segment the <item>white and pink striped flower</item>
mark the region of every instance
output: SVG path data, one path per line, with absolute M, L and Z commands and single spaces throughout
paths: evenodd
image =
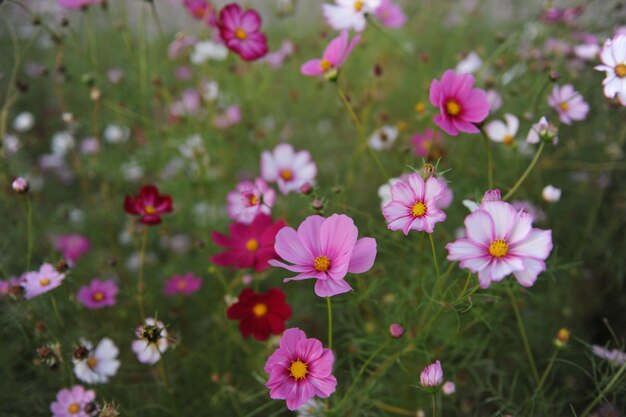
M 305 183 L 314 184 L 317 173 L 317 167 L 308 151 L 300 151 L 296 152 L 290 144 L 279 144 L 272 152 L 266 151 L 262 153 L 261 160 L 261 174 L 262 178 L 269 182 L 276 182 L 280 191 L 284 194 L 299 190 Z
M 257 178 L 254 182 L 248 181 L 243 181 L 239 183 L 234 191 L 229 192 L 227 196 L 229 217 L 240 223 L 246 224 L 250 224 L 260 212 L 271 216 L 271 209 L 275 202 L 276 192 L 268 186 L 267 182 L 261 178 Z

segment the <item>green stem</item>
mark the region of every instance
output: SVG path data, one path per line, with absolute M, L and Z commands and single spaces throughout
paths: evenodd
M 435 417 L 436 417 L 437 412 L 436 405 L 436 397 L 434 392 L 431 396 L 432 398 L 432 416 Z
M 548 365 L 544 371 L 539 382 L 536 387 L 534 395 L 537 395 L 540 391 L 552 368 L 554 364 L 554 362 L 558 354 L 559 349 L 557 348 L 556 348 L 553 353 L 548 364 Z
M 142 239 L 140 253 L 140 262 L 138 274 L 137 293 L 137 299 L 141 317 L 142 321 L 145 317 L 144 306 L 143 300 L 144 284 L 143 276 L 144 272 L 144 266 L 145 256 L 147 241 L 148 228 L 144 227 L 142 234 Z
M 58 308 L 54 294 L 51 294 L 51 301 L 54 313 L 61 327 L 63 327 L 63 321 Z
M 494 167 L 493 162 L 493 158 L 491 142 L 483 129 L 479 129 L 483 137 L 486 149 L 487 155 L 487 159 L 488 165 L 487 163 L 488 170 L 487 174 L 488 178 L 488 188 L 489 190 L 493 189 L 494 185 L 494 180 L 493 173 Z
M 332 309 L 331 298 L 332 297 L 328 296 L 326 297 L 327 301 L 328 322 L 328 348 L 332 350 Z
M 507 291 L 510 298 L 513 309 L 515 314 L 518 327 L 520 335 L 522 339 L 524 347 L 535 381 L 537 382 L 539 381 L 539 377 L 536 365 L 533 357 L 528 339 L 522 319 L 519 308 L 516 301 L 514 294 L 510 287 L 507 287 Z
M 595 398 L 589 405 L 580 415 L 579 417 L 586 417 L 601 400 L 603 398 L 608 394 L 619 381 L 622 375 L 626 370 L 626 361 L 614 376 L 605 387 Z
M 27 250 L 26 271 L 30 270 L 32 254 L 33 245 L 32 226 L 32 204 L 29 196 L 26 197 L 27 203 Z
M 436 252 L 434 241 L 432 235 L 432 233 L 428 233 L 433 257 L 433 261 L 436 273 L 437 281 L 439 281 L 440 275 L 439 269 Z
M 531 162 L 525 171 L 515 184 L 510 190 L 502 199 L 504 201 L 508 200 L 517 190 L 532 170 L 538 161 L 541 154 L 545 146 L 545 141 L 542 141 L 536 153 Z

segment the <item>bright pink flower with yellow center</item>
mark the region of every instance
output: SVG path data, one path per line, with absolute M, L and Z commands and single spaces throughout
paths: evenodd
M 262 21 L 260 16 L 256 10 L 246 10 L 245 13 L 237 3 L 232 3 L 225 6 L 220 12 L 217 24 L 221 38 L 227 47 L 239 55 L 243 59 L 247 61 L 252 61 L 262 57 L 268 52 L 268 48 L 266 36 L 260 30 Z
M 501 201 L 495 201 L 483 200 L 479 208 L 465 218 L 466 238 L 460 239 L 446 246 L 449 253 L 447 259 L 451 261 L 460 261 L 460 266 L 478 274 L 479 281 L 482 288 L 488 288 L 491 283 L 500 281 L 513 272 L 520 285 L 527 287 L 532 286 L 540 273 L 546 269 L 545 261 L 549 255 L 553 245 L 551 231 L 532 228 L 532 216 L 522 211 L 517 212 L 511 204 Z
M 192 273 L 188 273 L 184 275 L 175 275 L 171 278 L 165 281 L 164 286 L 164 293 L 169 296 L 178 294 L 182 294 L 186 296 L 190 295 L 195 292 L 199 291 L 202 283 L 202 279 L 196 276 Z
M 318 340 L 313 338 L 307 338 L 305 333 L 297 328 L 290 328 L 285 331 L 277 349 L 268 359 L 265 365 L 265 372 L 270 375 L 266 386 L 270 391 L 270 398 L 275 399 L 285 399 L 288 410 L 295 410 L 303 405 L 310 399 L 314 397 L 327 398 L 335 391 L 337 382 L 332 373 L 332 368 L 334 361 L 334 356 L 331 350 L 323 347 L 322 343 Z
M 486 94 L 483 90 L 473 88 L 475 80 L 471 74 L 458 74 L 453 70 L 447 70 L 440 81 L 436 79 L 431 82 L 429 97 L 432 104 L 440 109 L 440 113 L 434 117 L 435 123 L 448 134 L 455 136 L 460 132 L 471 133 L 481 132 L 475 124 L 482 122 L 488 116 L 490 106 Z
M 433 233 L 435 224 L 446 220 L 446 215 L 439 207 L 439 200 L 445 197 L 444 192 L 445 188 L 441 180 L 430 176 L 425 183 L 420 174 L 414 173 L 409 175 L 404 179 L 394 184 L 391 188 L 392 200 L 383 207 L 382 211 L 387 223 L 388 228 L 393 231 L 402 230 L 406 236 L 410 230 L 423 231 L 427 233 Z
M 76 262 L 82 256 L 89 252 L 90 248 L 90 242 L 84 235 L 77 234 L 58 235 L 54 240 L 55 248 L 60 251 L 65 259 L 72 262 Z
M 333 79 L 337 76 L 339 68 L 342 66 L 361 37 L 360 35 L 355 36 L 350 43 L 347 29 L 343 30 L 338 37 L 332 40 L 325 49 L 323 54 L 322 59 L 313 59 L 308 61 L 301 66 L 300 70 L 302 74 L 310 76 L 323 76 L 329 79 Z
M 76 295 L 79 302 L 89 309 L 98 309 L 113 306 L 116 304 L 116 298 L 118 291 L 118 287 L 114 280 L 110 279 L 105 281 L 97 279 L 93 279 L 89 284 L 81 287 Z
M 124 203 L 124 209 L 126 213 L 141 216 L 140 222 L 147 225 L 155 225 L 161 223 L 161 215 L 173 211 L 171 195 L 161 195 L 157 187 L 153 185 L 146 185 L 141 187 L 138 196 L 126 196 Z
M 282 228 L 277 234 L 275 247 L 277 254 L 291 265 L 275 260 L 269 261 L 270 265 L 283 268 L 299 274 L 295 276 L 284 279 L 284 283 L 291 280 L 316 279 L 315 292 L 320 297 L 332 296 L 350 291 L 351 287 L 344 279 L 347 273 L 364 273 L 371 269 L 374 263 L 377 251 L 375 239 L 371 238 L 358 239 L 358 230 L 351 218 L 345 215 L 335 214 L 327 218 L 316 215 L 310 216 L 302 222 L 297 231 L 289 227 Z

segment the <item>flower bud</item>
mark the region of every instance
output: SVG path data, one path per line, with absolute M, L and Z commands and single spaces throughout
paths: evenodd
M 436 390 L 439 385 L 443 382 L 443 371 L 440 364 L 440 360 L 438 360 L 424 368 L 420 376 L 420 382 L 422 386 L 428 390 Z
M 570 333 L 569 329 L 565 328 L 561 328 L 557 333 L 556 337 L 554 341 L 555 345 L 559 348 L 561 348 L 565 347 L 568 343 L 570 339 Z
M 456 389 L 454 382 L 450 381 L 448 381 L 444 383 L 442 387 L 442 392 L 446 395 L 451 395 L 455 393 Z
M 320 199 L 317 198 L 312 201 L 311 206 L 315 211 L 319 211 L 323 210 L 324 206 L 324 202 Z
M 29 182 L 25 179 L 21 177 L 17 177 L 12 183 L 12 187 L 15 192 L 19 194 L 24 194 L 28 192 L 29 188 Z
M 312 192 L 313 188 L 311 184 L 307 182 L 300 187 L 300 192 L 305 195 L 309 195 Z
M 420 171 L 420 173 L 423 179 L 426 180 L 431 177 L 437 176 L 436 175 L 437 171 L 435 166 L 429 163 L 425 163 L 427 164 L 424 164 Z
M 403 335 L 405 330 L 404 329 L 401 325 L 397 323 L 394 323 L 389 326 L 389 332 L 391 336 L 395 338 L 399 338 Z

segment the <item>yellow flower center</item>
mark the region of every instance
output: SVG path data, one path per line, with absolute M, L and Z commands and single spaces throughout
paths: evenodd
M 416 112 L 421 114 L 422 113 L 425 111 L 425 104 L 422 102 L 418 102 L 415 106 L 415 110 Z
M 319 256 L 315 258 L 314 263 L 314 268 L 319 272 L 326 272 L 329 270 L 330 266 L 331 263 L 329 258 L 325 256 Z
M 279 174 L 282 179 L 287 182 L 290 181 L 294 178 L 294 176 L 293 172 L 289 169 L 284 169 L 280 171 L 280 174 Z
M 566 112 L 567 111 L 569 110 L 569 106 L 567 102 L 561 102 L 559 105 L 559 106 L 562 110 Z
M 247 34 L 243 28 L 240 27 L 235 30 L 235 37 L 240 40 L 243 40 L 247 39 Z
M 76 403 L 71 403 L 68 407 L 68 412 L 71 414 L 76 414 L 80 412 L 80 405 Z
M 105 296 L 103 292 L 98 291 L 93 294 L 92 299 L 97 302 L 104 300 Z
M 252 310 L 254 315 L 259 318 L 265 316 L 267 313 L 268 309 L 266 304 L 262 303 L 255 304 Z
M 320 62 L 320 68 L 321 68 L 323 72 L 327 72 L 329 70 L 333 68 L 333 64 L 328 60 L 326 59 L 322 59 Z
M 362 10 L 364 6 L 364 2 L 362 0 L 358 0 L 354 2 L 354 7 L 356 11 L 360 11 Z
M 254 194 L 249 196 L 249 204 L 252 206 L 256 205 L 260 202 L 259 198 L 255 195 Z
M 259 246 L 259 244 L 258 240 L 253 238 L 253 239 L 248 240 L 246 243 L 246 249 L 249 251 L 253 252 L 257 250 Z
M 150 205 L 146 206 L 144 208 L 145 213 L 151 215 L 156 213 L 156 210 L 154 206 Z
M 622 78 L 626 78 L 626 64 L 622 63 L 620 64 L 619 64 L 615 67 L 614 71 L 617 77 Z
M 514 137 L 511 135 L 505 135 L 503 140 L 504 144 L 509 145 L 513 144 L 514 140 Z
M 453 100 L 448 100 L 445 105 L 446 111 L 450 116 L 454 116 L 458 115 L 461 111 L 461 106 L 457 101 Z
M 86 361 L 87 364 L 90 369 L 94 369 L 97 365 L 98 364 L 98 360 L 94 357 L 89 357 Z
M 177 285 L 178 289 L 185 289 L 187 285 L 186 281 L 182 280 L 180 280 Z
M 290 372 L 290 376 L 294 378 L 296 380 L 303 380 L 308 373 L 308 364 L 303 362 L 299 359 L 295 361 L 292 361 L 290 368 L 289 367 Z
M 489 247 L 489 252 L 492 256 L 497 258 L 501 258 L 507 255 L 509 248 L 508 244 L 503 240 L 499 239 L 492 242 Z
M 424 202 L 418 201 L 412 206 L 411 213 L 414 217 L 421 217 L 425 215 L 427 210 L 427 208 Z
M 48 286 L 51 282 L 52 281 L 48 278 L 44 278 L 39 281 L 39 282 L 42 287 Z

